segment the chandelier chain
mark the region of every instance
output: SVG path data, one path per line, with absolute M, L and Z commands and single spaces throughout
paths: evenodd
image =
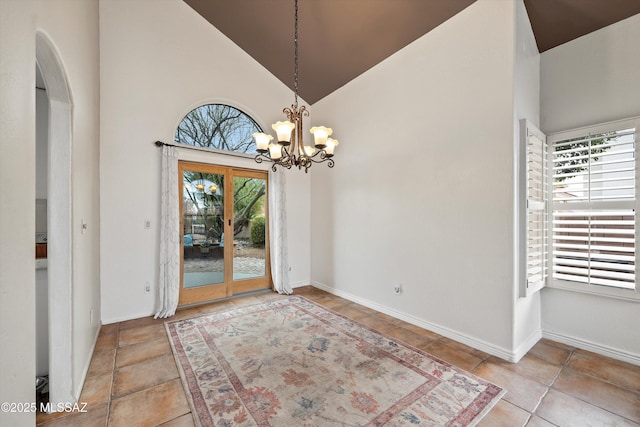
M 295 104 L 282 110 L 288 120 L 275 123 L 272 127 L 278 135 L 277 143 L 270 143 L 273 137 L 262 132 L 255 132 L 253 135 L 256 141 L 257 153 L 255 160 L 258 164 L 267 161 L 273 162 L 271 168 L 275 173 L 278 166 L 289 170 L 294 166 L 307 172 L 313 163 L 326 163 L 329 168 L 333 168 L 335 163 L 333 159 L 334 149 L 338 144 L 337 140 L 329 138 L 333 131 L 323 126 L 313 127 L 309 130 L 314 136 L 315 146 L 305 146 L 303 139 L 303 117 L 310 114 L 305 105 L 299 107 L 298 100 L 299 54 L 299 17 L 298 0 L 294 0 L 294 86 Z
M 294 4 L 295 6 L 295 12 L 294 16 L 295 21 L 294 28 L 294 82 L 295 102 L 296 108 L 298 104 L 298 0 L 295 0 Z

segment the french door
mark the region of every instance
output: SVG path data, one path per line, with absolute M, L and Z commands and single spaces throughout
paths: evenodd
M 180 225 L 182 241 L 181 262 L 181 284 L 178 305 L 183 305 L 220 299 L 237 294 L 271 287 L 268 244 L 267 172 L 248 170 L 190 162 L 179 162 Z

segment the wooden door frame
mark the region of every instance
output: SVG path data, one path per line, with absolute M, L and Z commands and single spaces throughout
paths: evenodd
M 216 165 L 205 163 L 180 160 L 178 164 L 178 170 L 180 230 L 180 285 L 178 306 L 180 306 L 222 299 L 241 293 L 248 292 L 255 289 L 267 278 L 268 286 L 263 289 L 273 288 L 270 267 L 268 212 L 268 203 L 265 203 L 265 276 L 256 278 L 233 281 L 234 234 L 233 183 L 235 176 L 253 178 L 264 179 L 266 186 L 265 196 L 268 197 L 268 173 L 263 171 Z M 184 171 L 192 171 L 222 175 L 224 176 L 224 235 L 229 237 L 223 249 L 224 270 L 223 275 L 223 283 L 197 287 L 190 289 L 184 289 L 184 199 L 183 195 Z
M 264 171 L 254 170 L 239 168 L 231 168 L 231 182 L 236 177 L 264 179 L 266 187 L 265 192 L 265 276 L 256 278 L 246 279 L 235 281 L 233 279 L 233 264 L 232 266 L 233 250 L 230 259 L 231 264 L 229 268 L 231 276 L 230 281 L 232 288 L 232 295 L 257 290 L 264 280 L 263 277 L 267 277 L 269 288 L 273 289 L 273 284 L 271 276 L 270 263 L 269 229 L 268 222 L 269 217 L 268 200 L 269 185 L 268 180 L 268 172 Z M 233 228 L 230 233 L 233 237 Z M 225 272 L 227 268 L 225 260 Z M 233 191 L 233 184 L 231 188 Z

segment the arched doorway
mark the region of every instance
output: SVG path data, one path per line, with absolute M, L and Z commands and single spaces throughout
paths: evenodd
M 72 99 L 67 77 L 58 53 L 51 41 L 43 32 L 36 32 L 36 60 L 45 82 L 49 99 L 49 127 L 48 150 L 49 154 L 48 187 L 48 261 L 49 355 L 49 395 L 51 403 L 75 402 L 72 366 L 72 205 L 71 171 L 72 151 Z

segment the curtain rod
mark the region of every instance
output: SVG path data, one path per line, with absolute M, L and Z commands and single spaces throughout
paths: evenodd
M 166 143 L 162 141 L 158 140 L 153 143 L 157 147 L 167 146 L 174 147 L 181 149 L 186 149 L 199 151 L 204 152 L 236 157 L 247 159 L 253 159 L 255 155 L 244 153 L 237 153 L 228 151 L 205 147 L 190 146 L 182 144 L 176 144 Z
M 165 143 L 159 140 L 158 140 L 154 142 L 154 145 L 158 146 L 156 147 L 169 146 L 176 146 L 173 144 Z

